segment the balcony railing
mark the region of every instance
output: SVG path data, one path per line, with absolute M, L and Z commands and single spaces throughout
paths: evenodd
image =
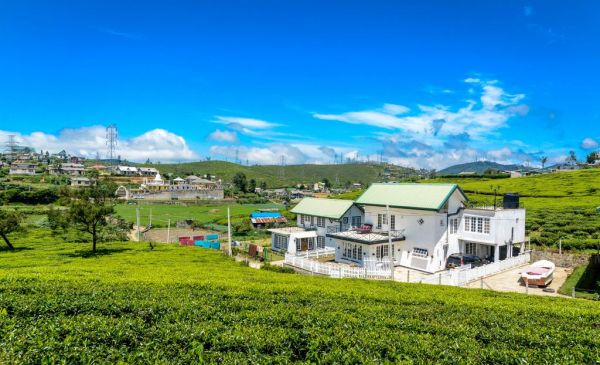
M 404 239 L 404 230 L 390 230 L 392 231 L 374 229 L 369 231 L 360 230 L 350 227 L 348 228 L 343 226 L 341 227 L 336 226 L 327 228 L 327 236 L 359 242 L 372 243 L 380 243 L 387 242 L 390 238 L 395 241 L 402 240 Z

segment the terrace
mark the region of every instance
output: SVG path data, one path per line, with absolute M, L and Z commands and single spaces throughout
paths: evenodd
M 388 231 L 378 230 L 374 230 L 369 226 L 356 227 L 346 226 L 339 227 L 328 227 L 326 236 L 347 241 L 359 243 L 376 244 L 389 242 L 390 238 L 392 242 L 402 241 L 405 240 L 404 230 L 392 230 Z

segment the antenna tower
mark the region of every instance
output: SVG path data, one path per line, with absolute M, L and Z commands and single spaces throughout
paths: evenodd
M 110 124 L 106 129 L 106 138 L 107 156 L 111 165 L 113 165 L 116 157 L 117 144 L 118 138 L 118 133 L 117 128 L 115 124 Z

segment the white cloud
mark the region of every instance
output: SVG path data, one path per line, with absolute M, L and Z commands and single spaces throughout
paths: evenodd
M 479 102 L 475 100 L 467 100 L 465 106 L 456 109 L 443 105 L 418 105 L 418 111 L 409 115 L 398 115 L 408 113 L 408 108 L 403 106 L 389 108 L 389 104 L 385 104 L 383 108 L 379 109 L 346 112 L 341 114 L 327 114 L 317 113 L 313 115 L 316 119 L 338 121 L 351 124 L 368 125 L 386 129 L 397 130 L 421 142 L 434 143 L 436 139 L 458 134 L 468 131 L 472 138 L 481 140 L 485 137 L 496 133 L 498 129 L 506 126 L 508 120 L 514 116 L 527 114 L 528 108 L 526 104 L 521 104 L 526 95 L 521 93 L 517 94 L 510 94 L 500 87 L 497 80 L 484 81 L 474 78 L 467 78 L 464 82 L 477 84 L 480 88 L 480 95 Z M 440 121 L 443 121 L 443 126 L 439 129 Z
M 216 116 L 214 122 L 216 123 L 228 125 L 232 124 L 234 125 L 238 125 L 245 128 L 262 129 L 268 129 L 273 128 L 279 126 L 279 124 L 273 123 L 258 119 L 250 118 L 237 117 L 225 116 Z
M 23 134 L 0 130 L 0 139 L 5 140 L 9 134 L 15 135 L 18 142 L 38 150 L 49 151 L 55 153 L 64 149 L 68 153 L 88 158 L 95 158 L 98 153 L 102 158 L 106 158 L 107 151 L 105 139 L 106 131 L 104 126 L 94 126 L 71 129 L 63 129 L 57 135 L 40 132 L 34 132 L 30 134 Z M 199 158 L 197 154 L 190 149 L 184 138 L 168 131 L 163 129 L 154 129 L 134 138 L 118 140 L 117 153 L 123 159 L 134 161 L 144 161 L 149 158 L 153 160 L 168 161 L 191 160 Z
M 227 142 L 234 143 L 238 141 L 237 133 L 233 132 L 224 130 L 216 129 L 216 130 L 212 132 L 208 137 L 212 140 L 223 142 Z
M 211 154 L 231 160 L 238 158 L 243 162 L 247 161 L 252 164 L 271 165 L 280 165 L 283 156 L 287 165 L 308 163 L 309 164 L 328 164 L 332 163 L 341 156 L 347 157 L 356 155 L 357 151 L 353 149 L 345 147 L 335 147 L 312 144 L 293 143 L 289 144 L 278 143 L 274 143 L 269 145 L 252 147 L 242 146 L 211 146 L 209 150 Z
M 470 77 L 464 80 L 465 83 L 479 83 L 482 81 L 478 78 L 474 78 Z
M 583 139 L 583 140 L 581 143 L 581 148 L 588 150 L 590 149 L 594 149 L 598 148 L 599 144 L 596 140 L 593 139 L 588 137 L 588 138 Z

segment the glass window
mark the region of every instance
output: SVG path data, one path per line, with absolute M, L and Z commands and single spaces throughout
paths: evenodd
M 391 215 L 390 218 L 390 228 L 391 230 L 395 230 L 395 215 Z
M 465 245 L 465 254 L 472 255 L 476 255 L 476 244 L 472 242 L 466 242 Z
M 484 232 L 485 234 L 489 234 L 490 232 L 490 220 L 491 219 L 488 218 L 484 219 Z
M 418 248 L 414 248 L 413 251 L 413 256 L 420 257 L 427 257 L 428 255 L 428 250 L 426 249 Z
M 357 227 L 361 226 L 362 222 L 361 221 L 361 216 L 353 216 L 352 219 L 352 225 L 353 227 Z
M 323 249 L 325 246 L 325 237 L 321 236 L 318 236 L 317 239 L 317 248 L 319 249 Z

